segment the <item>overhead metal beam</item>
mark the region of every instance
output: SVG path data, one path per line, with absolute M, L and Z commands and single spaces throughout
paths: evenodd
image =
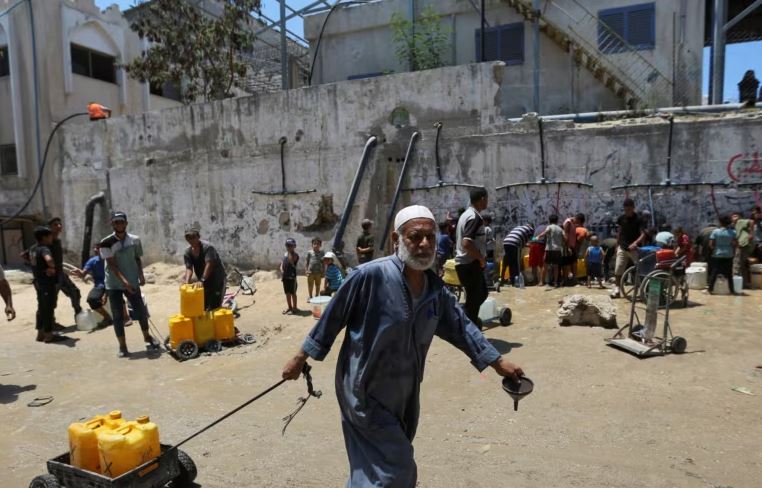
M 313 2 L 299 10 L 285 17 L 286 21 L 299 16 L 301 13 L 306 12 L 318 5 L 326 3 L 322 0 L 317 1 Z M 269 24 L 265 27 L 255 32 L 254 35 L 257 36 L 274 28 L 280 25 L 280 21 L 274 21 Z
M 737 24 L 745 18 L 751 13 L 759 7 L 762 6 L 762 0 L 757 0 L 750 5 L 735 17 L 723 26 L 723 31 L 727 33 L 731 29 Z
M 713 19 L 712 66 L 712 71 L 711 75 L 712 81 L 712 104 L 722 104 L 724 99 L 725 46 L 725 32 L 723 28 L 726 17 L 727 0 L 714 0 Z
M 281 53 L 280 57 L 281 65 L 281 73 L 282 89 L 287 91 L 290 87 L 289 80 L 289 66 L 287 45 L 286 8 L 286 0 L 280 0 L 280 47 Z
M 308 44 L 308 41 L 292 31 L 288 29 L 285 31 L 297 40 L 301 41 Z M 258 14 L 267 21 L 273 24 L 274 25 L 276 25 L 280 26 L 280 20 L 276 21 L 263 14 Z

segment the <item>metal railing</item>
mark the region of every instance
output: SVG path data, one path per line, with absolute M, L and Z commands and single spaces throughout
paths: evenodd
M 592 59 L 583 61 L 592 65 L 591 70 L 596 68 L 595 63 L 617 77 L 639 100 L 640 108 L 667 105 L 671 104 L 673 92 L 672 81 L 650 60 L 635 46 L 631 45 L 617 32 L 586 7 L 580 0 L 551 0 L 542 16 L 559 20 L 556 26 L 591 55 Z

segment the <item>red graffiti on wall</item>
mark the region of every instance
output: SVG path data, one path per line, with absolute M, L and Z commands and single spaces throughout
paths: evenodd
M 762 178 L 762 164 L 759 150 L 752 153 L 738 153 L 730 158 L 727 165 L 727 172 L 732 181 L 737 182 L 747 181 L 751 179 L 755 176 Z

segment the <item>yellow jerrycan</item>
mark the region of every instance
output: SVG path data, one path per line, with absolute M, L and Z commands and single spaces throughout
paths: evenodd
M 94 472 L 99 472 L 99 456 L 97 435 L 105 431 L 117 428 L 125 423 L 120 410 L 115 410 L 106 415 L 100 415 L 84 422 L 78 422 L 70 424 L 68 428 L 70 463 L 73 466 L 86 470 Z
M 185 340 L 190 340 L 195 342 L 194 327 L 192 320 L 184 315 L 176 315 L 169 318 L 169 326 L 170 344 L 172 349 L 176 349 L 181 342 Z
M 216 339 L 220 341 L 229 341 L 235 338 L 235 332 L 233 312 L 231 310 L 224 308 L 219 308 L 213 311 L 214 329 L 214 334 Z
M 207 343 L 209 341 L 215 339 L 214 318 L 213 313 L 209 312 L 193 318 L 195 340 L 199 348 L 203 348 Z
M 101 433 L 98 437 L 100 468 L 100 473 L 113 479 L 155 458 L 160 454 L 160 450 L 158 426 L 150 420 L 146 415 L 133 422 L 129 422 L 114 430 Z
M 183 284 L 180 288 L 180 304 L 181 314 L 186 317 L 194 317 L 204 315 L 204 292 L 203 288 L 197 284 Z

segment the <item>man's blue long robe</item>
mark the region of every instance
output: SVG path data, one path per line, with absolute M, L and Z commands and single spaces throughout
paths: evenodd
M 342 425 L 350 466 L 350 476 L 347 486 L 354 488 L 377 486 L 400 488 L 415 487 L 416 471 L 412 444 L 419 418 L 419 394 L 427 352 L 435 334 L 464 352 L 480 372 L 501 356 L 465 315 L 454 295 L 447 290 L 434 272 L 427 271 L 428 286 L 416 309 L 412 311 L 412 299 L 404 277 L 402 261 L 395 255 L 375 260 L 356 269 L 334 296 L 319 321 L 304 341 L 303 350 L 315 360 L 324 360 L 341 329 L 347 329 L 338 360 L 336 375 L 336 392 L 342 416 Z

